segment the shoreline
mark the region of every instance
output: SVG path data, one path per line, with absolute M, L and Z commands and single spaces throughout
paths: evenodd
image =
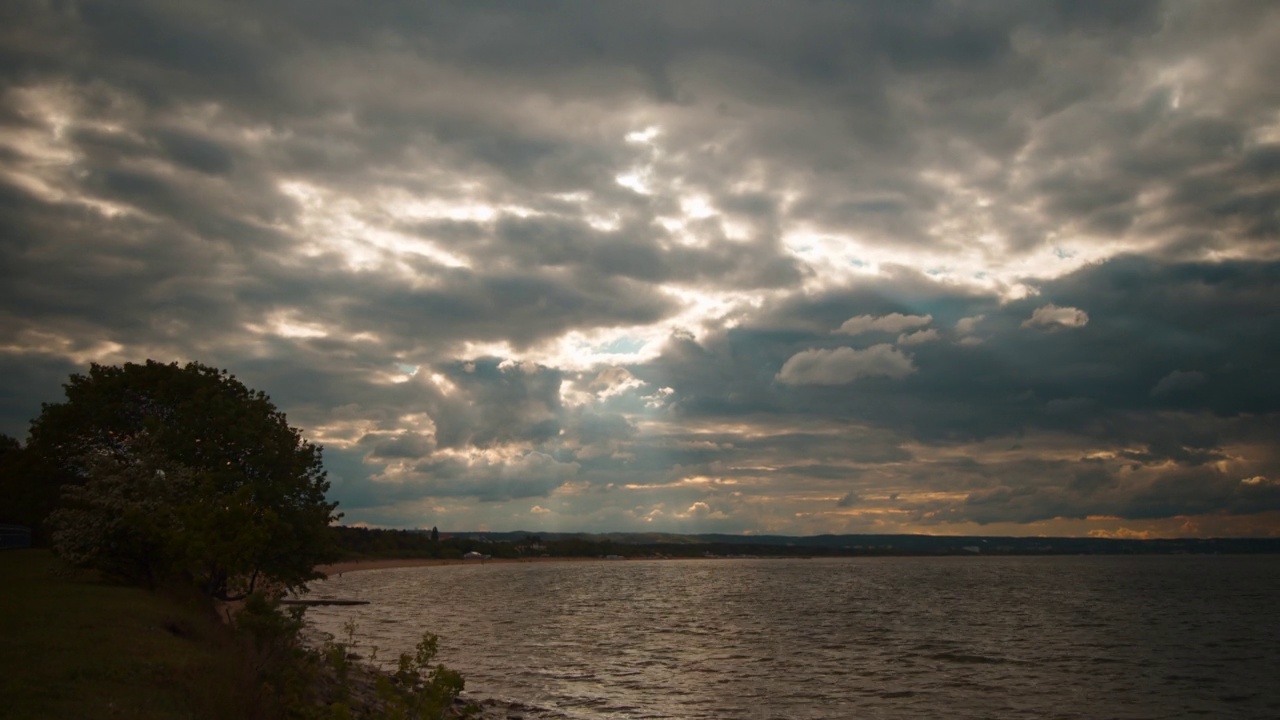
M 472 564 L 591 560 L 596 558 L 544 558 L 471 560 L 427 558 L 386 558 L 378 559 L 342 561 L 315 567 L 329 578 L 340 576 L 344 573 L 388 569 Z M 523 717 L 537 709 L 519 700 L 500 699 L 485 695 L 475 696 L 464 690 L 445 713 L 446 718 L 469 718 L 473 720 L 506 720 Z M 388 668 L 354 654 L 349 681 L 352 685 L 353 699 L 363 707 L 371 709 L 379 707 L 377 692 L 377 678 L 392 676 Z M 308 620 L 308 629 L 303 633 L 302 642 L 313 650 L 322 651 L 326 639 L 333 640 L 332 636 L 317 629 Z
M 351 572 L 373 570 L 454 565 L 502 564 L 564 562 L 617 562 L 617 560 L 608 560 L 603 558 L 583 557 L 539 557 L 537 558 L 493 558 L 482 560 L 427 558 L 390 558 L 342 561 L 316 566 L 315 570 L 330 576 Z
M 710 558 L 697 556 L 676 556 L 620 558 L 576 556 L 470 559 L 416 558 L 379 558 L 339 561 L 315 566 L 315 570 L 325 574 L 325 578 L 349 572 L 416 567 L 451 566 L 486 564 L 563 563 L 624 562 L 650 561 L 675 562 L 708 560 L 727 561 L 750 559 L 787 561 L 796 560 L 813 560 L 811 556 L 762 556 L 735 556 Z
M 315 570 L 327 576 L 339 575 L 348 572 L 353 572 L 365 570 L 390 569 L 397 568 L 431 566 L 462 563 L 467 561 L 461 560 L 438 559 L 430 558 L 407 558 L 401 559 L 391 558 L 386 559 L 351 560 L 316 566 Z

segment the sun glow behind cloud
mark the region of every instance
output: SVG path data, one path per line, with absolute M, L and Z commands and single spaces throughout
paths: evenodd
M 286 181 L 279 184 L 281 192 L 297 201 L 299 208 L 296 230 L 306 240 L 299 248 L 305 257 L 315 257 L 335 253 L 353 270 L 376 270 L 397 269 L 412 278 L 413 272 L 396 264 L 399 255 L 418 255 L 445 267 L 469 267 L 469 260 L 442 249 L 432 242 L 375 224 L 372 218 L 381 217 L 388 226 L 399 220 L 410 221 L 427 217 L 453 219 L 490 219 L 497 211 L 484 205 L 413 202 L 394 198 L 380 202 L 379 211 L 373 213 L 357 198 L 296 181 Z M 294 227 L 285 226 L 285 230 L 294 231 Z

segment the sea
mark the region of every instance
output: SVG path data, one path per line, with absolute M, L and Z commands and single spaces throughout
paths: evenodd
M 468 695 L 524 703 L 526 720 L 580 720 L 662 718 L 725 720 L 848 718 L 925 719 L 1280 718 L 1280 556 L 1202 556 L 939 557 L 811 559 L 738 559 L 485 563 L 350 572 L 313 585 L 310 597 L 367 600 L 368 606 L 311 608 L 307 615 L 317 630 L 345 639 L 350 629 L 357 653 L 387 663 L 414 647 L 425 631 L 439 636 L 439 661 L 465 674 Z

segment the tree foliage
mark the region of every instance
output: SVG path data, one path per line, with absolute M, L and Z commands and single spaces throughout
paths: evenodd
M 34 502 L 29 489 L 23 481 L 23 470 L 22 465 L 26 454 L 20 442 L 16 439 L 4 434 L 0 434 L 0 497 L 4 498 L 4 502 L 0 504 L 0 522 L 9 522 L 31 525 L 37 513 L 33 511 Z
M 303 439 L 263 392 L 249 389 L 228 372 L 193 362 L 183 366 L 148 361 L 145 365 L 92 366 L 87 375 L 73 375 L 65 386 L 67 402 L 47 405 L 33 423 L 28 447 L 51 467 L 49 482 L 64 486 L 64 506 L 52 516 L 56 549 L 71 559 L 133 581 L 154 582 L 176 576 L 195 581 L 209 597 L 230 599 L 250 591 L 262 580 L 293 588 L 319 576 L 313 567 L 334 557 L 329 531 L 336 505 L 324 497 L 328 488 L 319 447 Z
M 58 504 L 59 490 L 57 485 L 45 482 L 45 478 L 57 476 L 56 472 L 14 438 L 0 434 L 0 522 L 18 524 L 31 528 L 33 543 L 42 546 L 48 546 L 48 534 L 43 525 L 45 519 Z
M 60 556 L 76 565 L 99 568 L 106 575 L 126 581 L 153 586 L 180 565 L 184 530 L 180 516 L 194 489 L 195 474 L 184 468 L 164 470 L 162 460 L 150 452 L 137 452 L 133 457 L 122 459 L 100 456 L 83 459 L 89 479 L 83 484 L 67 486 L 63 492 L 68 505 L 53 514 L 53 543 Z

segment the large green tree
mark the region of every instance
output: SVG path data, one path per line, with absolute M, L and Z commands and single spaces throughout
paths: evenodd
M 175 575 L 196 582 L 208 596 L 231 600 L 259 587 L 265 581 L 291 589 L 321 576 L 314 567 L 335 557 L 328 525 L 338 517 L 324 495 L 329 487 L 322 464 L 321 448 L 305 440 L 262 391 L 251 390 L 226 371 L 195 363 L 184 365 L 149 362 L 119 366 L 92 365 L 87 375 L 73 375 L 65 386 L 66 402 L 46 405 L 32 425 L 26 451 L 40 458 L 47 471 L 43 481 L 62 486 L 63 507 L 51 515 L 55 548 L 73 560 L 127 579 L 152 583 Z

